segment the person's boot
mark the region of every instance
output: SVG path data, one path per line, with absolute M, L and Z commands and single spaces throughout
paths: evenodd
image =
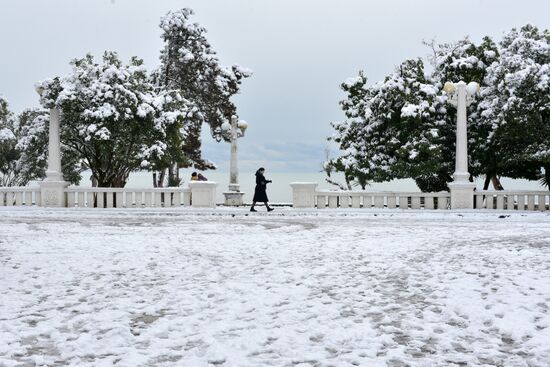
M 267 211 L 270 212 L 274 210 L 275 209 L 271 207 L 267 207 Z
M 250 210 L 250 212 L 258 212 L 253 208 L 255 207 L 251 207 Z

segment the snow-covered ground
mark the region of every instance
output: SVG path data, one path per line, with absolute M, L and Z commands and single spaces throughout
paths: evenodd
M 550 215 L 543 213 L 473 213 L 349 210 L 297 211 L 283 208 L 273 213 L 249 215 L 245 210 L 62 210 L 4 208 L 0 209 L 0 366 L 313 366 L 550 366 Z

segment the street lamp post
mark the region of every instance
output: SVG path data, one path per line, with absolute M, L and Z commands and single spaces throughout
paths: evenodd
M 449 96 L 449 100 L 457 109 L 456 146 L 455 171 L 453 174 L 453 182 L 448 184 L 451 192 L 451 209 L 473 209 L 473 191 L 475 187 L 475 183 L 469 182 L 470 175 L 468 171 L 467 127 L 467 106 L 473 101 L 474 97 L 479 91 L 479 84 L 472 82 L 468 84 L 462 81 L 456 83 L 446 82 L 444 88 L 444 92 Z
M 243 137 L 248 126 L 246 122 L 242 120 L 238 120 L 237 116 L 231 116 L 231 123 L 225 122 L 222 125 L 222 129 L 224 133 L 229 135 L 231 147 L 230 164 L 230 179 L 228 188 L 228 192 L 224 192 L 225 201 L 225 205 L 232 206 L 239 206 L 243 205 L 243 197 L 244 193 L 240 191 L 240 187 L 238 179 L 237 139 Z

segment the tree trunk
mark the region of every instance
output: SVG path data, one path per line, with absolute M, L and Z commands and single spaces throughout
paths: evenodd
M 124 188 L 127 182 L 128 176 L 129 175 L 123 174 L 116 176 L 112 181 L 109 186 L 105 186 L 107 187 L 120 188 Z
M 498 177 L 496 176 L 498 175 L 493 175 L 491 178 L 492 183 L 496 191 L 497 190 L 504 190 L 503 186 L 502 186 Z
M 168 186 L 170 186 L 174 179 L 174 173 L 173 166 L 171 163 L 168 168 Z
M 544 165 L 545 174 L 544 175 L 547 187 L 550 192 L 550 164 L 546 165 Z
M 487 190 L 491 181 L 491 177 L 488 173 L 485 178 L 483 189 L 483 190 Z
M 344 185 L 343 185 L 333 180 L 329 177 L 326 177 L 325 180 L 328 183 L 335 186 L 339 187 L 340 190 L 344 190 L 345 192 L 346 188 L 345 189 Z
M 154 188 L 157 188 L 158 187 L 157 182 L 157 173 L 155 172 L 153 172 L 153 184 Z
M 168 182 L 168 186 L 175 186 L 175 187 L 179 186 L 179 171 L 177 162 L 171 162 L 173 163 L 169 166 L 168 175 L 169 173 Z
M 349 177 L 346 177 L 345 179 L 348 192 L 349 191 L 353 190 L 352 189 L 351 181 L 350 181 Z
M 164 187 L 164 181 L 166 174 L 166 169 L 163 169 L 160 173 L 157 185 L 157 187 Z

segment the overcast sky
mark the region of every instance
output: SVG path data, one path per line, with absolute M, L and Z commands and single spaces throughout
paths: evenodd
M 248 121 L 250 127 L 245 138 L 240 140 L 241 169 L 248 172 L 262 164 L 272 171 L 318 171 L 325 156 L 326 137 L 331 134 L 330 121 L 343 119 L 337 103 L 342 97 L 338 84 L 363 68 L 371 83 L 380 80 L 405 58 L 427 55 L 428 51 L 421 40 L 454 41 L 468 35 L 476 41 L 489 34 L 499 40 L 503 32 L 530 22 L 542 28 L 550 28 L 550 0 L 468 0 L 454 1 L 432 0 L 345 0 L 335 1 L 313 0 L 60 0 L 0 0 L 0 94 L 7 98 L 14 111 L 37 105 L 37 97 L 32 85 L 39 80 L 69 72 L 69 59 L 92 53 L 97 57 L 105 50 L 116 50 L 125 61 L 134 55 L 143 58 L 149 69 L 156 68 L 162 44 L 158 26 L 160 17 L 168 11 L 188 7 L 196 11 L 194 19 L 208 29 L 208 37 L 223 63 L 244 65 L 254 71 L 254 76 L 244 82 L 240 95 L 235 98 L 240 118 Z M 222 171 L 228 171 L 229 146 L 205 137 L 203 151 L 205 156 L 216 162 Z

